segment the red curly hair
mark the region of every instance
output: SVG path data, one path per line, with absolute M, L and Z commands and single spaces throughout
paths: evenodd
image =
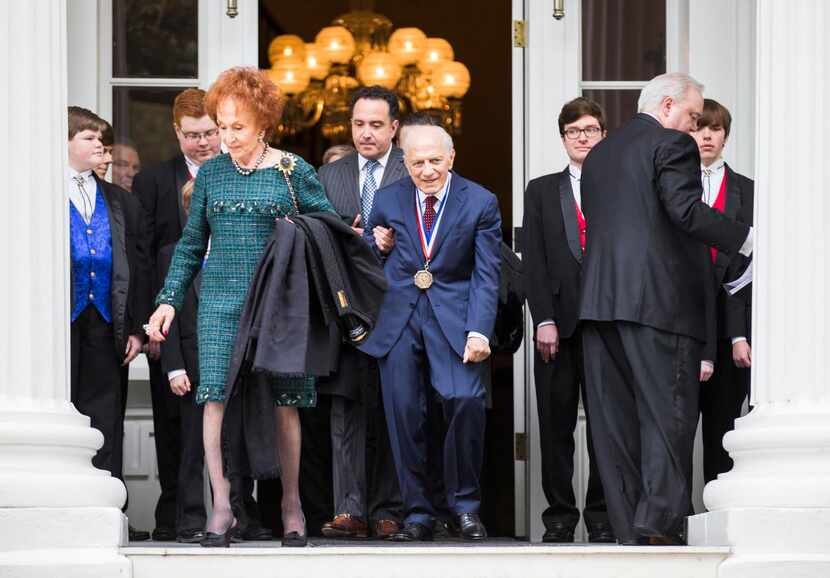
M 216 114 L 219 103 L 228 98 L 235 100 L 239 106 L 249 110 L 254 116 L 258 125 L 266 134 L 266 138 L 270 137 L 276 129 L 281 119 L 285 100 L 281 89 L 268 78 L 265 73 L 254 67 L 234 67 L 222 72 L 217 79 L 210 87 L 205 97 L 204 106 L 208 115 L 216 122 Z

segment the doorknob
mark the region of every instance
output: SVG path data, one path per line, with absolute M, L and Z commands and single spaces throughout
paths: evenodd
M 235 18 L 238 14 L 238 5 L 237 0 L 227 0 L 227 4 L 226 15 L 231 18 Z

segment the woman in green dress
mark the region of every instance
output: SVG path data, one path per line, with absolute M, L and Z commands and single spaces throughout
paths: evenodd
M 236 336 L 238 321 L 254 271 L 277 219 L 297 213 L 333 210 L 312 167 L 300 158 L 268 147 L 267 138 L 280 121 L 283 103 L 281 92 L 262 72 L 252 68 L 233 68 L 222 73 L 206 94 L 205 108 L 217 125 L 229 154 L 221 154 L 203 165 L 195 182 L 188 221 L 178 244 L 163 288 L 156 299 L 158 306 L 145 329 L 152 340 L 162 342 L 194 276 L 202 270 L 198 324 L 198 344 L 201 381 L 196 394 L 197 403 L 204 403 L 203 437 L 213 495 L 213 512 L 207 524 L 203 546 L 228 546 L 235 521 L 230 506 L 228 481 L 223 475 L 220 437 L 227 371 Z M 316 402 L 314 379 L 310 378 L 273 378 L 277 449 L 279 455 L 283 490 L 282 509 L 285 545 L 306 545 L 306 534 L 298 487 L 301 436 L 297 408 L 313 406 Z

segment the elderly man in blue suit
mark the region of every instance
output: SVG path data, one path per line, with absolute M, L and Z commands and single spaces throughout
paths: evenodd
M 496 197 L 481 186 L 451 171 L 455 153 L 450 135 L 439 126 L 409 126 L 402 137 L 405 165 L 410 176 L 378 191 L 364 236 L 382 257 L 388 285 L 377 324 L 361 350 L 379 359 L 384 402 L 392 449 L 406 514 L 403 528 L 391 538 L 398 541 L 431 541 L 435 509 L 429 497 L 427 481 L 427 383 L 441 395 L 448 427 L 443 454 L 447 503 L 455 515 L 461 537 L 480 541 L 488 535 L 478 516 L 485 421 L 485 391 L 482 380 L 490 353 L 489 342 L 496 316 L 500 261 L 501 219 Z

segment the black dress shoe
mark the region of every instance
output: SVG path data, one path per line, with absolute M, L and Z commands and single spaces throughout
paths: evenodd
M 542 538 L 543 543 L 572 543 L 574 540 L 574 528 L 566 525 L 560 522 L 553 522 L 547 525 L 546 530 Z
M 433 534 L 431 529 L 419 523 L 411 522 L 407 522 L 400 531 L 394 534 L 389 538 L 391 541 L 402 542 L 431 541 L 433 540 Z
M 454 520 L 449 521 L 438 518 L 435 519 L 432 531 L 434 541 L 445 541 L 459 535 L 458 529 L 453 527 L 454 525 Z
M 479 541 L 487 538 L 487 532 L 478 514 L 472 513 L 465 513 L 457 516 L 456 520 L 459 530 L 460 537 L 465 540 Z
M 173 528 L 165 527 L 156 527 L 153 531 L 151 536 L 153 541 L 164 542 L 171 541 L 175 541 L 177 536 L 175 531 Z
M 223 533 L 205 532 L 204 536 L 200 542 L 202 547 L 224 547 L 226 548 L 230 546 L 232 536 L 236 527 L 237 523 L 234 519 L 233 524 Z
M 128 526 L 129 541 L 133 542 L 136 541 L 146 541 L 150 539 L 150 532 L 143 530 L 139 530 L 131 526 Z
M 588 541 L 592 543 L 616 543 L 617 539 L 615 534 L 610 524 L 604 523 L 597 523 L 590 526 L 588 530 L 589 539 Z
M 179 532 L 176 537 L 176 541 L 179 543 L 191 544 L 200 543 L 205 536 L 205 532 L 200 529 L 190 529 L 188 530 L 183 530 Z
M 235 543 L 246 541 L 269 541 L 273 540 L 273 534 L 271 530 L 260 525 L 256 524 L 257 525 L 249 525 L 244 528 L 238 527 L 233 531 L 232 540 Z
M 284 534 L 281 543 L 283 547 L 304 547 L 308 544 L 308 539 L 306 534 L 301 534 L 295 531 Z

